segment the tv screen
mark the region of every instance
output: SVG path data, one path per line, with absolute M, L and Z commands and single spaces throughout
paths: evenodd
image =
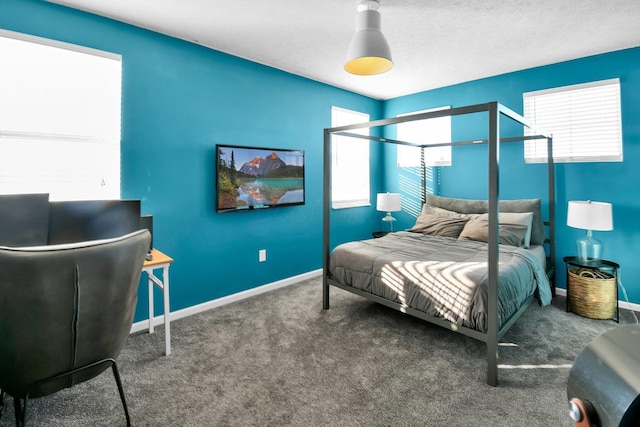
M 304 151 L 288 149 L 274 149 L 227 145 L 217 145 L 216 186 L 217 190 L 216 205 L 216 212 L 225 212 L 297 205 L 303 205 L 305 201 L 304 168 Z
M 92 201 L 56 201 L 50 202 L 49 234 L 49 244 L 56 244 L 69 243 L 118 237 L 132 232 L 141 229 L 140 200 L 94 200 Z

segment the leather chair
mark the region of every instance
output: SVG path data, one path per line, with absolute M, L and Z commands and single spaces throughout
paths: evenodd
M 13 397 L 17 426 L 25 425 L 29 399 L 48 395 L 90 379 L 111 367 L 116 381 L 128 426 L 130 419 L 116 361 L 130 332 L 137 300 L 137 292 L 141 270 L 150 242 L 150 233 L 145 229 L 117 238 L 59 245 L 17 248 L 0 247 L 0 408 L 5 393 Z

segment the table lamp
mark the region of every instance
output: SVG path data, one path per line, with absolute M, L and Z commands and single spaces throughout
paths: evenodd
M 567 225 L 571 227 L 587 230 L 587 236 L 577 240 L 578 258 L 582 261 L 600 261 L 602 252 L 602 243 L 593 237 L 592 231 L 609 231 L 613 230 L 612 210 L 612 204 L 604 202 L 582 201 L 568 201 Z
M 381 220 L 390 223 L 390 229 L 393 233 L 393 223 L 396 219 L 391 215 L 391 212 L 396 212 L 401 210 L 401 203 L 400 194 L 396 193 L 377 193 L 377 211 L 386 211 L 387 215 Z

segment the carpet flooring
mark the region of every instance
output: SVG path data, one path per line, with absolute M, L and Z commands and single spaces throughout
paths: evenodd
M 165 358 L 163 327 L 156 328 L 156 334 L 138 333 L 130 336 L 118 362 L 134 426 L 510 426 L 572 426 L 567 407 L 566 384 L 572 362 L 592 339 L 617 325 L 614 321 L 592 320 L 564 311 L 565 298 L 556 297 L 552 306 L 542 309 L 534 302 L 500 342 L 499 387 L 486 385 L 486 349 L 483 343 L 410 317 L 341 290 L 331 288 L 331 310 L 322 311 L 320 278 L 316 278 L 172 322 L 172 354 Z M 95 379 L 53 395 L 29 402 L 28 426 L 111 426 L 126 425 L 113 376 L 107 371 Z M 0 426 L 14 426 L 12 398 L 5 398 L 6 406 Z M 634 322 L 631 312 L 621 311 L 621 324 Z

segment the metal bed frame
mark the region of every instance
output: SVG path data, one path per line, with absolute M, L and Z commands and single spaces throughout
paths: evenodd
M 525 310 L 534 298 L 531 297 L 508 319 L 499 328 L 498 321 L 498 259 L 499 237 L 498 214 L 499 186 L 499 143 L 541 139 L 547 139 L 547 159 L 549 218 L 546 224 L 549 230 L 547 242 L 549 249 L 549 256 L 547 260 L 547 273 L 553 284 L 553 276 L 555 272 L 555 189 L 554 166 L 552 152 L 552 137 L 546 134 L 525 118 L 497 102 L 492 102 L 462 107 L 416 114 L 338 127 L 324 129 L 324 194 L 323 219 L 323 310 L 329 309 L 329 285 L 348 291 L 410 315 L 481 341 L 486 343 L 487 353 L 487 383 L 492 386 L 498 386 L 498 342 Z M 488 249 L 488 328 L 486 333 L 465 327 L 456 324 L 380 297 L 342 284 L 331 278 L 328 271 L 330 255 L 331 171 L 331 135 L 339 135 L 381 142 L 417 146 L 422 148 L 440 146 L 453 146 L 479 144 L 488 144 L 488 218 L 489 222 Z M 433 145 L 419 144 L 374 136 L 361 135 L 349 132 L 356 129 L 380 127 L 406 122 L 446 116 L 454 116 L 488 112 L 488 139 L 453 142 Z M 538 135 L 500 138 L 500 121 L 502 115 L 533 130 Z M 422 162 L 422 201 L 425 202 L 426 170 L 423 157 Z

